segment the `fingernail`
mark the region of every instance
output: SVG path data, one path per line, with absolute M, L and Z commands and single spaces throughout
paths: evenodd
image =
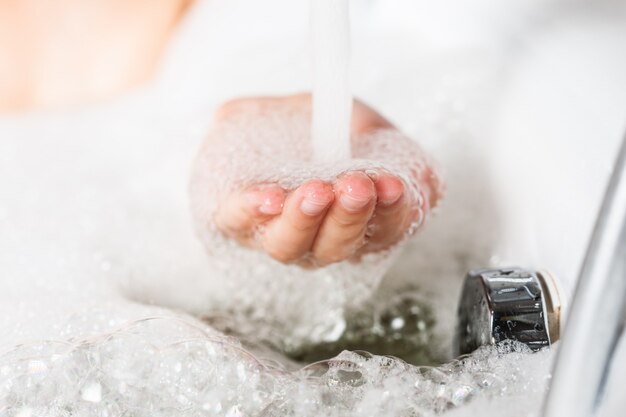
M 314 196 L 306 196 L 302 201 L 300 207 L 301 211 L 305 214 L 311 216 L 316 216 L 320 214 L 325 210 L 328 205 L 330 201 L 327 199 L 317 198 Z
M 277 203 L 273 201 L 268 197 L 261 204 L 258 209 L 260 213 L 267 215 L 276 215 L 282 213 L 283 203 Z
M 347 209 L 353 211 L 357 211 L 363 208 L 370 202 L 371 198 L 359 196 L 352 195 L 347 193 L 342 193 L 340 197 L 340 201 L 343 206 Z
M 365 169 L 365 173 L 371 180 L 376 181 L 380 178 L 380 174 L 377 171 L 370 169 L 366 170 Z
M 400 199 L 403 194 L 403 190 L 399 189 L 401 190 L 395 190 L 392 192 L 385 195 L 379 196 L 379 203 L 383 205 L 384 206 L 390 206 L 394 204 Z
M 376 187 L 378 198 L 378 204 L 385 206 L 390 206 L 398 202 L 404 193 L 405 188 L 403 182 L 399 178 L 395 177 L 381 177 L 376 183 Z
M 266 190 L 262 191 L 255 191 L 248 194 L 248 199 L 252 207 L 262 214 L 267 215 L 276 215 L 281 213 L 283 208 L 283 200 L 277 191 L 273 192 L 275 190 Z

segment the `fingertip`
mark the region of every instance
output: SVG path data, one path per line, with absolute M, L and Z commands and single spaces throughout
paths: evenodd
M 252 190 L 250 190 L 246 193 L 247 207 L 251 213 L 257 215 L 274 216 L 280 214 L 283 210 L 285 199 L 285 191 L 279 186 L 272 185 Z
M 425 182 L 427 185 L 426 189 L 427 193 L 427 200 L 429 204 L 429 208 L 432 209 L 436 207 L 443 196 L 445 189 L 445 185 L 442 181 L 438 174 L 431 167 L 427 167 L 424 172 Z
M 405 187 L 403 181 L 396 176 L 388 174 L 381 174 L 375 181 L 375 185 L 378 203 L 383 206 L 390 206 L 400 200 L 404 193 Z
M 299 191 L 303 196 L 300 205 L 300 210 L 305 214 L 309 216 L 317 216 L 324 212 L 334 199 L 334 193 L 331 185 L 319 180 L 312 180 L 300 186 Z
M 374 184 L 370 178 L 365 173 L 359 172 L 351 172 L 346 174 L 337 181 L 336 188 L 339 200 L 344 208 L 350 211 L 359 211 L 365 207 L 375 198 L 376 192 Z
M 310 180 L 289 193 L 285 201 L 285 206 L 281 215 L 268 223 L 263 240 L 263 248 L 269 256 L 283 263 L 292 263 L 300 260 L 310 251 L 321 223 L 327 210 L 334 198 L 332 186 L 320 180 Z

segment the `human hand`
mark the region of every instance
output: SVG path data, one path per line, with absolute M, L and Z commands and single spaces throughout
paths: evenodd
M 439 197 L 439 180 L 428 165 L 420 161 L 423 169 L 411 171 L 412 181 L 420 186 L 420 198 L 414 197 L 402 177 L 383 169 L 358 169 L 345 171 L 331 181 L 313 177 L 307 179 L 294 189 L 288 189 L 277 183 L 265 182 L 245 186 L 221 196 L 213 219 L 217 227 L 223 234 L 245 246 L 265 251 L 273 258 L 284 263 L 296 263 L 306 267 L 318 267 L 345 260 L 357 261 L 364 254 L 383 250 L 402 240 L 421 219 L 425 211 L 435 206 Z M 215 135 L 224 135 L 229 128 L 228 121 L 238 118 L 252 107 L 263 113 L 310 112 L 310 95 L 304 94 L 289 97 L 239 99 L 226 103 L 218 110 L 213 131 Z M 374 132 L 395 130 L 391 123 L 365 104 L 355 100 L 351 126 L 353 147 L 358 147 Z M 255 121 L 247 119 L 248 124 Z

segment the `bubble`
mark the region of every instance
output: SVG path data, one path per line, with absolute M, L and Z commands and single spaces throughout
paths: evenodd
M 82 400 L 90 402 L 97 403 L 102 400 L 102 387 L 99 382 L 92 381 L 88 381 L 85 385 L 81 391 L 81 396 Z
M 282 350 L 293 350 L 305 345 L 336 341 L 345 330 L 345 318 L 362 308 L 369 300 L 406 240 L 388 249 L 365 255 L 357 262 L 343 261 L 322 268 L 306 269 L 296 265 L 286 265 L 275 261 L 262 251 L 244 247 L 223 236 L 213 220 L 221 200 L 252 185 L 276 183 L 290 191 L 313 177 L 332 182 L 348 171 L 388 172 L 399 176 L 406 185 L 406 197 L 414 209 L 406 224 L 407 237 L 418 229 L 430 208 L 424 194 L 429 187 L 432 172 L 424 152 L 411 140 L 396 130 L 384 129 L 368 133 L 352 143 L 352 158 L 327 163 L 314 160 L 310 141 L 311 111 L 309 100 L 298 103 L 241 104 L 240 110 L 214 126 L 195 162 L 190 188 L 191 205 L 197 233 L 206 247 L 212 274 L 221 278 L 198 283 L 207 295 L 206 304 L 229 316 L 228 330 L 235 328 L 239 334 L 267 341 Z M 212 324 L 225 331 L 216 320 Z
M 534 354 L 526 347 L 513 342 L 482 348 L 475 353 L 438 367 L 416 367 L 394 357 L 376 355 L 361 351 L 345 351 L 333 358 L 320 361 L 291 372 L 260 359 L 232 338 L 218 333 L 196 321 L 182 317 L 154 317 L 133 322 L 101 334 L 62 342 L 51 341 L 16 347 L 0 356 L 0 409 L 8 410 L 10 415 L 40 415 L 109 416 L 130 413 L 137 416 L 198 415 L 256 416 L 289 415 L 304 417 L 323 415 L 361 417 L 374 415 L 405 416 L 429 416 L 470 403 L 476 398 L 540 397 L 545 391 L 551 356 L 546 350 Z
M 33 414 L 33 410 L 29 407 L 23 407 L 16 411 L 15 417 L 31 417 Z

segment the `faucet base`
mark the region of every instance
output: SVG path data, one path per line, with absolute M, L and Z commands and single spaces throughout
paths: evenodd
M 504 340 L 514 340 L 525 344 L 534 351 L 548 346 L 558 340 L 561 308 L 560 295 L 553 277 L 548 273 L 528 270 L 516 267 L 493 269 L 482 269 L 470 271 L 466 277 L 459 305 L 457 318 L 456 344 L 457 354 L 469 353 L 483 345 L 497 343 Z

